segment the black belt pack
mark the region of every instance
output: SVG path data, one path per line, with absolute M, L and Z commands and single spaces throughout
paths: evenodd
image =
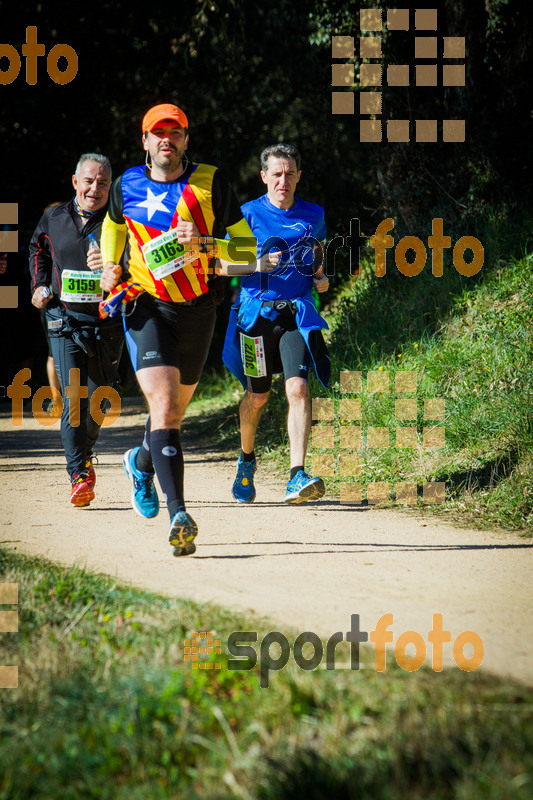
M 115 383 L 119 381 L 117 354 L 107 338 L 106 333 L 110 328 L 121 329 L 121 317 L 110 324 L 103 324 L 98 318 L 79 312 L 73 312 L 55 304 L 47 307 L 46 312 L 47 328 L 49 337 L 54 338 L 65 336 L 69 337 L 86 353 L 89 358 L 98 358 L 102 373 L 109 384 Z

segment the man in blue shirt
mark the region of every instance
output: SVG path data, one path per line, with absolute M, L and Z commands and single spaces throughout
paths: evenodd
M 328 326 L 317 312 L 312 294 L 313 284 L 319 293 L 327 290 L 329 282 L 322 272 L 323 244 L 326 234 L 323 208 L 294 196 L 301 174 L 299 152 L 291 145 L 277 144 L 266 148 L 261 155 L 261 177 L 267 188 L 267 194 L 242 206 L 243 214 L 257 240 L 257 253 L 278 266 L 272 271 L 243 276 L 239 299 L 232 310 L 224 350 L 224 362 L 241 381 L 246 391 L 240 405 L 241 452 L 232 493 L 238 502 L 252 503 L 256 495 L 253 479 L 256 468 L 254 445 L 258 424 L 269 397 L 273 373 L 283 371 L 289 408 L 287 425 L 290 444 L 291 470 L 284 502 L 296 504 L 318 499 L 325 493 L 322 478 L 309 476 L 305 471 L 305 460 L 311 425 L 311 402 L 308 381 L 311 362 L 324 386 L 329 381 L 329 359 L 320 330 Z

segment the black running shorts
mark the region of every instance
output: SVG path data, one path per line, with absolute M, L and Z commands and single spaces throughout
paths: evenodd
M 186 303 L 177 303 L 160 300 L 147 293 L 142 293 L 133 304 L 127 306 L 124 321 L 127 345 L 135 372 L 144 368 L 154 366 L 174 366 L 180 370 L 180 380 L 182 384 L 191 385 L 198 382 L 207 356 L 213 333 L 216 315 L 216 308 L 209 293 Z
M 283 372 L 285 381 L 292 377 L 298 377 L 308 380 L 311 357 L 303 336 L 297 329 L 294 309 L 290 301 L 276 301 L 278 313 L 275 319 L 271 320 L 260 315 L 252 328 L 246 332 L 238 327 L 239 340 L 245 373 L 248 391 L 256 393 L 267 393 L 271 387 L 273 373 Z M 246 362 L 246 348 L 252 346 L 249 339 L 258 339 L 256 348 L 264 354 L 264 364 L 261 370 L 261 357 L 257 362 L 257 367 L 250 369 Z M 258 377 L 246 374 L 251 371 L 263 371 L 265 375 Z

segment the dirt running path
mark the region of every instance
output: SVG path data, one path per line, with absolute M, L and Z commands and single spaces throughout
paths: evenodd
M 155 520 L 143 520 L 132 511 L 129 500 L 130 486 L 120 464 L 123 451 L 141 441 L 144 414 L 130 404 L 130 411 L 101 433 L 96 500 L 86 509 L 75 509 L 69 505 L 69 492 L 58 428 L 43 428 L 26 411 L 22 428 L 14 428 L 6 410 L 0 414 L 0 542 L 23 553 L 45 556 L 66 565 L 77 563 L 152 590 L 251 611 L 271 619 L 275 630 L 313 631 L 327 639 L 333 632 L 350 630 L 350 614 L 359 613 L 362 630 L 372 631 L 382 614 L 394 613 L 394 642 L 403 631 L 417 631 L 427 640 L 434 612 L 442 613 L 453 640 L 463 630 L 475 631 L 484 640 L 485 654 L 482 669 L 533 683 L 533 643 L 530 635 L 533 592 L 533 543 L 516 535 L 459 529 L 417 514 L 344 506 L 331 498 L 309 506 L 284 506 L 284 483 L 266 477 L 260 468 L 257 476 L 258 498 L 252 506 L 238 506 L 230 496 L 235 460 L 199 448 L 185 447 L 188 508 L 200 527 L 195 556 L 174 560 L 167 541 L 168 516 L 164 508 Z M 451 645 L 445 645 L 445 664 L 453 665 Z

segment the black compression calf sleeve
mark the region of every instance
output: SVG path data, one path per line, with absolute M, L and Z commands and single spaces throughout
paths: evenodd
M 163 429 L 151 431 L 150 442 L 151 454 L 156 474 L 167 503 L 169 514 L 178 506 L 184 506 L 183 496 L 184 492 L 183 485 L 184 461 L 181 447 L 179 429 Z
M 137 455 L 135 466 L 142 472 L 151 474 L 154 472 L 154 468 L 151 455 L 150 442 L 151 433 L 150 430 L 151 423 L 150 419 L 150 415 L 148 415 L 145 426 L 145 432 L 142 446 Z

